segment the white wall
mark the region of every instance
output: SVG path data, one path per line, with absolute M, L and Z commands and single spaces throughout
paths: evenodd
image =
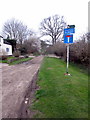
M 3 42 L 3 38 L 0 37 L 0 55 L 12 55 L 12 46 L 7 44 L 4 44 Z
M 7 54 L 8 55 L 12 55 L 12 46 L 7 44 L 3 44 L 2 46 L 2 50 L 3 48 Z M 7 50 L 8 48 L 8 52 Z

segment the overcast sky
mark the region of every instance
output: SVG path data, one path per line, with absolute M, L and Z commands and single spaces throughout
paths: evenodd
M 38 32 L 39 25 L 40 23 L 43 19 L 53 15 L 57 14 L 61 16 L 64 16 L 67 23 L 72 25 L 73 23 L 76 26 L 75 29 L 76 32 L 74 36 L 75 39 L 82 35 L 83 34 L 87 32 L 88 28 L 88 0 L 0 0 L 0 32 L 2 32 L 2 29 L 3 25 L 8 19 L 15 18 L 22 21 L 22 22 L 30 28 L 37 32 Z

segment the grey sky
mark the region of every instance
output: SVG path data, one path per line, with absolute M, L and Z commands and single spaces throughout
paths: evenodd
M 41 21 L 45 18 L 55 14 L 62 15 L 64 16 L 68 24 L 75 24 L 76 28 L 75 27 L 76 32 L 74 36 L 75 39 L 82 35 L 83 34 L 87 32 L 88 28 L 88 0 L 0 0 L 0 31 L 1 33 L 4 22 L 6 22 L 8 19 L 15 18 L 22 21 L 24 23 L 30 28 L 31 28 L 37 32 L 38 32 L 39 25 Z

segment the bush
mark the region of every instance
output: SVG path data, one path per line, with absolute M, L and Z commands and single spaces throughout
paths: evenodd
M 19 50 L 20 50 L 22 56 L 23 55 L 27 54 L 27 48 L 22 46 Z
M 7 60 L 8 56 L 4 55 L 2 55 L 1 57 L 0 55 L 0 60 Z
M 23 56 L 26 58 L 29 58 L 29 56 L 27 55 Z
M 79 63 L 87 66 L 88 64 L 89 66 L 90 60 L 90 56 L 89 52 L 88 47 L 90 43 L 87 41 L 86 42 L 84 38 L 80 40 L 75 43 L 71 44 L 70 45 L 70 52 L 69 56 L 70 54 L 70 59 L 69 60 L 74 62 L 75 63 Z M 66 44 L 62 43 L 63 42 L 59 42 L 55 44 L 56 45 L 50 46 L 49 49 L 48 47 L 46 52 L 50 54 L 54 54 L 58 56 L 60 56 L 60 58 L 63 58 L 66 62 L 66 55 L 67 51 L 66 48 Z
M 13 53 L 14 57 L 19 57 L 20 55 L 20 51 L 17 50 Z
M 64 57 L 66 56 L 66 48 L 65 44 L 61 42 L 57 42 L 55 45 L 51 46 L 48 48 L 47 47 L 46 53 L 49 54 L 54 54 L 63 58 Z
M 76 63 L 79 63 L 87 65 L 89 64 L 89 60 L 88 47 L 88 43 L 82 40 L 80 40 L 80 41 L 75 43 L 70 46 L 70 60 Z

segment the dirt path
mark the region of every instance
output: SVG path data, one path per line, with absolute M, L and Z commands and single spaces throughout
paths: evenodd
M 26 91 L 31 89 L 28 89 L 30 85 L 33 78 L 34 77 L 35 77 L 40 67 L 43 57 L 44 56 L 39 56 L 37 57 L 36 57 L 32 60 L 24 63 L 22 64 L 10 66 L 7 66 L 3 65 L 2 70 L 2 74 L 3 72 L 2 77 L 2 117 L 5 118 L 18 118 L 18 114 L 19 115 L 21 114 L 17 113 L 21 111 L 19 110 L 24 108 L 21 108 L 22 104 L 25 99 Z

